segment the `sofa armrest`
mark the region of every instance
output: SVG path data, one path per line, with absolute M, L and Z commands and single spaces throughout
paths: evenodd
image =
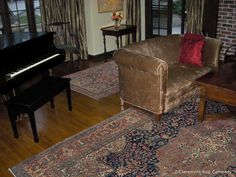
M 155 57 L 149 56 L 147 56 L 133 52 L 130 50 L 123 48 L 118 50 L 114 53 L 113 57 L 118 65 L 122 65 L 127 67 L 131 67 L 142 71 L 144 72 L 148 72 L 157 75 L 163 75 L 163 74 L 167 76 L 168 66 L 166 62 L 165 61 Z
M 120 96 L 124 101 L 155 113 L 160 115 L 164 109 L 163 105 L 165 97 L 166 89 L 166 84 L 168 76 L 168 66 L 166 62 L 160 59 L 153 57 L 149 56 L 145 56 L 131 51 L 126 49 L 118 49 L 114 54 L 114 58 L 119 67 Z

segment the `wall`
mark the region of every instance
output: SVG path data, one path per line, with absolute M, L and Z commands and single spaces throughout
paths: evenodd
M 226 48 L 232 45 L 236 45 L 236 0 L 219 0 L 218 18 L 217 31 L 217 38 L 219 38 L 223 43 L 223 47 L 221 51 L 221 58 L 219 59 L 223 60 L 224 58 L 224 53 Z
M 85 9 L 86 27 L 87 37 L 88 51 L 89 55 L 98 55 L 103 53 L 104 51 L 103 38 L 100 28 L 106 26 L 113 25 L 113 21 L 111 20 L 111 16 L 112 12 L 102 13 L 98 13 L 98 7 L 97 0 L 85 0 Z M 110 36 L 106 36 L 106 41 L 107 51 L 111 51 L 116 49 L 116 41 L 115 37 Z M 142 34 L 142 39 L 144 39 L 145 29 L 145 23 L 144 25 L 145 17 L 145 11 L 144 13 L 145 7 L 145 1 L 141 0 L 142 5 L 141 12 L 142 14 L 141 19 L 143 23 L 142 24 L 142 30 L 143 36 Z M 121 11 L 124 15 L 126 14 L 125 10 L 126 8 L 125 3 L 126 5 L 126 1 L 124 0 L 124 2 L 123 11 Z M 121 23 L 125 23 L 125 19 L 123 19 Z

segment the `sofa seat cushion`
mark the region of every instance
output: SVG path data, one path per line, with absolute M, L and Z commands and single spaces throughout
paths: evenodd
M 210 71 L 212 69 L 209 67 L 199 67 L 194 65 L 180 64 L 173 64 L 168 66 L 168 79 L 167 84 L 166 101 L 164 102 L 168 103 L 176 99 L 182 98 L 180 97 L 183 95 L 184 95 L 192 90 L 196 88 L 195 79 L 196 79 L 201 76 Z

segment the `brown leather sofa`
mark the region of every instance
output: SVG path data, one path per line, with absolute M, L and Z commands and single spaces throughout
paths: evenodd
M 149 39 L 129 45 L 116 51 L 113 56 L 119 67 L 119 75 L 121 103 L 126 102 L 159 115 L 170 110 L 184 102 L 192 96 L 198 93 L 198 87 L 195 82 L 195 79 L 213 69 L 217 69 L 218 65 L 221 42 L 217 39 L 206 37 L 203 52 L 203 67 L 187 64 L 180 64 L 178 60 L 180 53 L 180 49 L 181 35 L 171 35 L 167 36 L 163 36 Z

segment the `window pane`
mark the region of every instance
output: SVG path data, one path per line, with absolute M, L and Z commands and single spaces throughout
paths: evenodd
M 165 29 L 160 29 L 160 35 L 167 35 L 167 30 Z
M 153 0 L 152 3 L 152 18 L 153 34 L 156 35 L 165 35 L 167 34 L 168 20 L 168 1 L 166 0 Z
M 8 6 L 10 11 L 16 11 L 17 10 L 16 3 L 14 1 L 8 0 Z
M 42 22 L 41 15 L 40 4 L 39 0 L 35 0 L 33 1 L 34 3 L 34 10 L 35 14 L 36 28 L 38 32 L 41 32 L 42 30 Z
M 27 12 L 25 11 L 20 11 L 18 12 L 19 16 L 19 20 L 21 25 L 23 25 L 27 24 L 28 21 L 27 16 Z
M 3 32 L 3 30 L 2 17 L 0 13 L 0 34 L 4 33 Z
M 172 25 L 172 34 L 181 34 L 181 23 L 182 7 L 182 0 L 173 0 L 173 10 Z
M 165 29 L 153 29 L 153 34 L 156 35 L 162 35 L 160 36 L 164 35 L 167 35 L 167 30 Z
M 35 8 L 39 8 L 40 5 L 39 0 L 34 0 L 34 6 Z
M 26 9 L 25 0 L 10 0 L 8 1 L 8 5 L 10 12 L 10 17 L 12 29 L 13 32 L 28 32 L 29 30 L 28 25 L 28 21 Z
M 16 3 L 16 4 L 18 11 L 25 10 L 26 10 L 25 0 L 19 0 L 15 1 Z
M 41 32 L 42 31 L 42 27 L 41 16 L 40 9 L 35 9 L 35 15 L 36 27 L 37 31 Z
M 168 16 L 167 12 L 168 11 L 161 13 L 160 16 L 160 28 L 168 29 L 167 28 L 167 22 L 168 18 L 167 14 Z

